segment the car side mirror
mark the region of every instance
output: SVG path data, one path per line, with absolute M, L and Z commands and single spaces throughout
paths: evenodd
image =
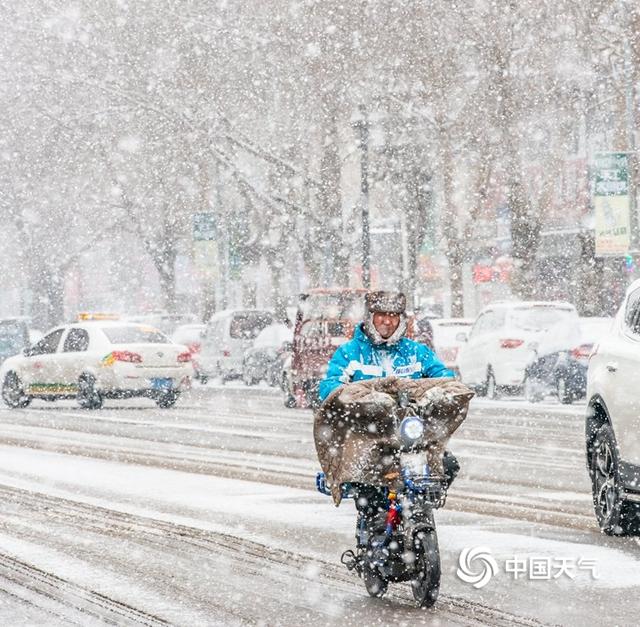
M 468 338 L 468 336 L 466 332 L 458 332 L 455 337 L 456 341 L 461 342 L 467 342 Z

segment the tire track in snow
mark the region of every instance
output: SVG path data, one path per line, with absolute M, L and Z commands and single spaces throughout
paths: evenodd
M 241 537 L 227 533 L 214 532 L 127 513 L 44 494 L 0 485 L 2 498 L 24 506 L 40 509 L 45 506 L 50 513 L 77 524 L 87 524 L 114 536 L 136 534 L 157 540 L 189 545 L 201 549 L 209 554 L 226 554 L 231 559 L 256 567 L 258 575 L 265 569 L 282 569 L 297 579 L 304 579 L 311 583 L 318 581 L 346 592 L 366 595 L 363 585 L 338 564 L 286 550 L 272 547 Z M 5 569 L 22 577 L 23 585 L 38 594 L 48 596 L 47 591 L 53 599 L 109 622 L 114 617 L 122 616 L 113 624 L 167 625 L 167 621 L 90 591 L 11 557 L 0 554 L 0 574 L 4 575 Z M 397 622 L 399 612 L 409 612 L 414 624 L 422 617 L 432 620 L 450 619 L 458 624 L 473 626 L 490 624 L 496 627 L 520 626 L 525 627 L 540 627 L 545 624 L 535 619 L 521 616 L 468 599 L 442 594 L 433 610 L 423 612 L 414 607 L 408 585 L 401 585 L 385 597 L 394 600 L 401 606 L 380 605 L 381 620 L 388 610 L 390 621 Z
M 166 621 L 151 614 L 78 585 L 8 555 L 0 554 L 0 579 L 5 590 L 22 601 L 44 610 L 62 620 L 80 625 L 105 624 L 127 626 L 131 625 L 153 627 L 168 625 Z M 73 616 L 68 615 L 71 609 Z
M 155 452 L 144 446 L 137 450 L 127 446 L 117 446 L 101 441 L 89 446 L 85 443 L 71 441 L 68 433 L 47 442 L 34 437 L 27 439 L 26 435 L 18 438 L 0 436 L 0 444 L 31 448 L 38 450 L 146 466 L 248 481 L 315 491 L 313 480 L 317 468 L 312 460 L 292 460 L 269 454 L 250 454 L 245 451 L 206 448 L 193 450 L 187 445 L 177 447 L 173 452 L 161 449 L 161 443 L 155 442 Z M 525 504 L 518 496 L 489 489 L 492 483 L 484 481 L 482 490 L 474 489 L 475 481 L 459 479 L 448 498 L 447 507 L 452 510 L 560 526 L 585 531 L 597 532 L 597 526 L 589 506 L 545 499 L 545 491 L 540 485 L 518 478 L 508 481 L 501 481 L 500 485 L 534 488 L 541 492 Z M 549 486 L 550 492 L 556 492 L 557 488 Z M 541 460 L 537 465 L 545 465 Z
M 310 442 L 311 412 L 272 407 L 276 399 L 260 396 L 260 390 L 252 390 L 248 400 L 243 398 L 230 412 L 225 403 L 195 408 L 179 406 L 169 412 L 145 408 L 132 411 L 118 409 L 95 412 L 62 408 L 49 412 L 34 408 L 12 415 L 38 421 L 36 425 L 23 426 L 12 421 L 0 423 L 0 442 L 11 445 L 141 465 L 182 470 L 189 472 L 313 490 L 313 478 L 317 469 Z M 580 480 L 583 451 L 559 446 L 556 441 L 544 448 L 522 443 L 522 429 L 536 442 L 548 442 L 551 434 L 561 429 L 563 441 L 579 438 L 583 418 L 574 412 L 559 417 L 544 415 L 545 409 L 513 407 L 513 415 L 499 415 L 507 410 L 482 403 L 472 407 L 469 419 L 453 443 L 453 449 L 469 462 L 466 468 L 469 478 L 461 475 L 449 496 L 449 509 L 539 523 L 543 522 L 581 530 L 597 530 L 589 501 L 580 498 L 584 489 Z M 493 481 L 487 474 L 498 459 L 503 467 L 513 467 L 515 472 L 504 472 Z M 138 432 L 125 431 L 116 436 L 108 430 L 111 423 L 126 429 L 132 425 Z M 576 497 L 568 502 L 552 497 L 559 492 L 574 493 Z M 225 397 L 217 391 L 210 397 L 214 402 Z M 530 497 L 529 503 L 519 496 L 523 489 Z M 244 389 L 239 388 L 231 393 L 235 400 Z M 53 429 L 50 420 L 56 420 Z

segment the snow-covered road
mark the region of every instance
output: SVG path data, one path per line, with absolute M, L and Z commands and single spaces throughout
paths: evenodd
M 453 486 L 446 508 L 436 514 L 444 569 L 440 600 L 432 611 L 415 610 L 407 586 L 395 586 L 383 601 L 368 598 L 360 581 L 339 565 L 340 552 L 352 544 L 354 514 L 351 502 L 336 509 L 313 486 L 316 464 L 309 411 L 283 409 L 279 398 L 265 389 L 199 388 L 172 410 L 160 410 L 144 401 L 108 404 L 101 412 L 79 411 L 72 403 L 38 404 L 21 411 L 0 410 L 0 496 L 4 504 L 0 540 L 0 621 L 5 624 L 61 623 L 102 624 L 332 624 L 493 624 L 635 624 L 640 602 L 640 549 L 635 540 L 601 537 L 593 516 L 583 450 L 583 407 L 564 407 L 550 402 L 534 406 L 520 401 L 474 401 L 468 419 L 450 444 L 464 468 Z M 484 546 L 501 567 L 495 577 L 480 591 L 456 577 L 459 555 L 464 548 Z M 560 576 L 537 577 L 506 572 L 506 565 L 516 557 L 573 566 Z

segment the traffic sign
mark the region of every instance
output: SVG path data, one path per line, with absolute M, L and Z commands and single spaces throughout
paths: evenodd
M 215 219 L 215 214 L 212 212 L 201 212 L 193 214 L 193 241 L 211 241 L 216 239 L 217 229 Z

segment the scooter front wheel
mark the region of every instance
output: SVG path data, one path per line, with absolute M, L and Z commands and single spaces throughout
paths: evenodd
M 437 534 L 433 531 L 422 531 L 415 535 L 415 542 L 417 577 L 411 581 L 411 585 L 414 598 L 419 607 L 430 607 L 434 605 L 438 597 L 441 575 L 441 568 Z
M 366 590 L 370 596 L 378 598 L 382 597 L 386 593 L 388 585 L 388 581 L 381 576 L 377 570 L 370 563 L 364 562 L 362 574 Z

